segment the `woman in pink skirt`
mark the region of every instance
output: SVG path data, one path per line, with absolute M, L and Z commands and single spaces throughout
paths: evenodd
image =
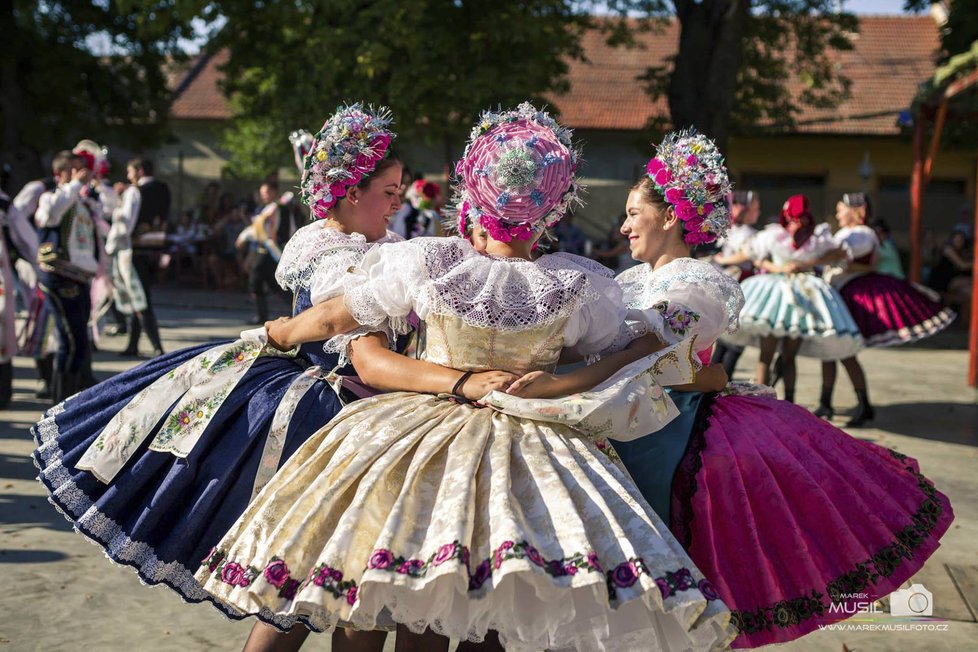
M 836 215 L 840 228 L 833 236 L 840 252 L 840 260 L 827 274 L 833 287 L 839 291 L 862 335 L 867 348 L 905 344 L 932 336 L 947 327 L 955 317 L 954 311 L 943 308 L 939 300 L 925 289 L 900 278 L 875 271 L 880 245 L 876 232 L 864 223 L 872 216 L 870 198 L 862 193 L 844 194 L 837 206 Z M 841 361 L 853 384 L 858 400 L 857 411 L 847 423 L 848 427 L 861 427 L 874 418 L 874 410 L 869 401 L 865 374 L 855 355 Z M 823 360 L 820 403 L 814 414 L 830 420 L 834 414 L 831 402 L 837 372 L 834 360 Z

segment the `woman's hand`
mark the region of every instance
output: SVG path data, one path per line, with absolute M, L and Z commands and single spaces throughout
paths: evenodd
M 467 400 L 477 401 L 492 391 L 506 391 L 518 377 L 510 372 L 492 370 L 494 371 L 489 371 L 473 373 L 463 384 L 459 391 Z
M 528 373 L 512 382 L 506 393 L 524 398 L 552 398 L 562 396 L 567 394 L 564 384 L 558 375 L 541 371 L 534 371 Z
M 269 345 L 281 351 L 289 351 L 295 345 L 291 343 L 289 339 L 288 327 L 289 317 L 281 317 L 273 321 L 267 321 L 264 325 L 268 342 Z

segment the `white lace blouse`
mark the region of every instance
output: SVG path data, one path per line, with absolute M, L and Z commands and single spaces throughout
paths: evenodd
M 358 264 L 369 249 L 378 244 L 403 240 L 400 236 L 390 231 L 377 242 L 368 242 L 364 236 L 358 233 L 346 234 L 332 227 L 327 227 L 325 222 L 317 221 L 299 229 L 286 243 L 276 270 L 276 280 L 283 289 L 292 292 L 308 288 L 313 303 L 317 304 L 342 292 L 342 280 L 347 271 Z
M 535 261 L 498 258 L 477 253 L 468 241 L 458 238 L 418 238 L 405 242 L 385 244 L 368 252 L 357 270 L 345 280 L 345 304 L 356 321 L 367 328 L 402 333 L 407 331 L 406 317 L 413 311 L 423 322 L 431 313 L 455 316 L 470 326 L 513 331 L 527 330 L 566 318 L 563 333 L 564 347 L 576 347 L 583 354 L 601 351 L 615 338 L 625 313 L 621 291 L 608 269 L 587 259 L 567 254 L 546 255 Z M 332 349 L 346 348 L 342 339 Z
M 738 317 L 744 303 L 744 297 L 739 284 L 708 263 L 691 258 L 679 258 L 657 269 L 645 264 L 627 270 L 618 275 L 617 280 L 621 287 L 634 334 L 636 322 L 643 323 L 667 344 L 672 344 L 691 336 L 696 336 L 695 351 L 707 350 L 723 333 L 737 330 Z
M 809 262 L 817 259 L 837 247 L 828 224 L 823 223 L 816 226 L 812 236 L 800 247 L 796 249 L 793 244 L 791 234 L 779 224 L 771 224 L 750 241 L 749 249 L 755 260 L 770 258 L 776 264 L 781 265 L 791 262 Z

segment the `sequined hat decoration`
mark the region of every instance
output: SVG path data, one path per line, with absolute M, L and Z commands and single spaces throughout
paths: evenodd
M 545 226 L 550 226 L 559 221 L 579 198 L 580 189 L 575 177 L 579 155 L 573 143 L 571 130 L 561 126 L 549 114 L 523 102 L 514 110 L 498 112 L 485 112 L 472 132 L 463 156 L 456 166 L 457 175 L 454 202 L 460 234 L 464 233 L 467 221 L 478 220 L 493 239 L 506 242 L 513 239 L 528 240 Z

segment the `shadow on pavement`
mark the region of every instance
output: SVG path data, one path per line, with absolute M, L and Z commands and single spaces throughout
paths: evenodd
M 978 447 L 978 404 L 953 402 L 915 402 L 876 406 L 876 420 L 870 424 L 876 428 L 898 434 L 936 441 Z
M 10 454 L 0 454 L 0 478 L 7 480 L 34 480 L 37 476 L 37 469 L 31 459 L 27 457 L 8 455 Z
M 62 531 L 70 531 L 72 526 L 45 497 L 32 495 L 12 494 L 0 494 L 0 525 L 34 526 Z
M 69 556 L 60 552 L 45 550 L 22 550 L 0 549 L 0 564 L 21 563 L 45 563 L 61 561 L 68 558 Z

